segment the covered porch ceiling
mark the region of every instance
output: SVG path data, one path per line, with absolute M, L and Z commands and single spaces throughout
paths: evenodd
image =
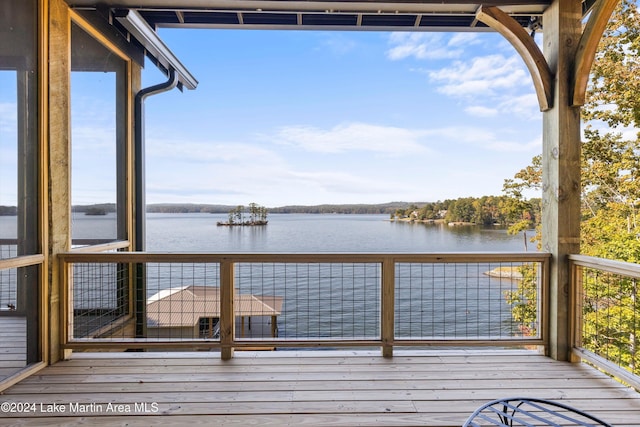
M 354 1 L 350 0 L 328 1 L 272 0 L 141 0 L 67 0 L 68 5 L 78 9 L 95 8 L 106 10 L 136 9 L 152 28 L 167 27 L 206 28 L 273 29 L 345 30 L 397 31 L 494 31 L 475 17 L 482 6 L 496 6 L 516 20 L 520 25 L 533 31 L 538 28 L 543 11 L 550 5 L 551 0 L 492 0 L 486 3 L 476 0 L 410 0 L 388 1 L 368 0 Z M 583 4 L 583 14 L 588 11 L 595 0 L 585 0 Z

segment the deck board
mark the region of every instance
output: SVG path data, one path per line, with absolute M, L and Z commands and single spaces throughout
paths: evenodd
M 26 317 L 13 316 L 1 315 L 0 320 L 0 381 L 18 372 L 26 366 Z
M 238 352 L 231 361 L 221 361 L 217 353 L 163 353 L 75 354 L 72 359 L 46 368 L 35 375 L 6 390 L 0 400 L 6 402 L 35 404 L 36 411 L 28 414 L 0 413 L 0 425 L 206 425 L 279 426 L 288 425 L 311 426 L 460 426 L 471 412 L 485 401 L 508 396 L 526 396 L 558 400 L 592 413 L 618 426 L 637 426 L 640 422 L 640 394 L 586 365 L 558 362 L 531 352 L 423 353 L 416 355 L 399 354 L 388 360 L 376 354 L 337 352 L 276 352 Z M 65 412 L 47 413 L 42 411 L 56 406 L 65 408 Z M 122 413 L 127 408 L 133 413 Z

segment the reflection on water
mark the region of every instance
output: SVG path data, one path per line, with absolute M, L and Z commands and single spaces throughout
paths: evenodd
M 227 219 L 225 214 L 148 214 L 147 219 L 147 250 L 158 251 L 264 252 L 456 252 L 479 251 L 488 252 L 523 251 L 522 235 L 516 236 L 508 235 L 504 229 L 472 226 L 459 226 L 451 227 L 444 224 L 431 224 L 396 222 L 390 222 L 387 215 L 269 214 L 269 225 L 253 227 L 217 227 L 216 222 Z

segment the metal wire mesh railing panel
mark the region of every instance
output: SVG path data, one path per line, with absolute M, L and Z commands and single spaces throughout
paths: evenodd
M 638 298 L 639 287 L 637 283 L 640 279 L 622 274 L 583 266 L 576 266 L 575 284 L 577 292 L 577 311 L 580 315 L 581 332 L 578 337 L 578 345 L 635 375 L 640 375 L 640 302 Z
M 0 259 L 12 258 L 17 256 L 17 251 L 18 247 L 14 239 L 0 239 Z
M 71 299 L 73 305 L 69 346 L 88 346 L 92 339 L 118 341 L 122 347 L 169 347 L 178 342 L 181 348 L 225 348 L 258 346 L 284 348 L 305 346 L 320 347 L 379 346 L 384 343 L 398 346 L 433 345 L 435 341 L 453 341 L 452 345 L 464 345 L 463 341 L 475 340 L 477 345 L 495 345 L 495 340 L 535 344 L 541 342 L 543 257 L 513 256 L 511 261 L 493 261 L 502 255 L 476 255 L 336 254 L 170 254 L 113 252 L 65 254 L 64 261 L 72 266 Z M 235 322 L 235 333 L 230 336 L 230 322 Z
M 129 304 L 130 296 L 128 265 L 113 263 L 81 263 L 73 265 L 72 296 L 73 323 L 71 328 L 72 338 L 89 338 L 107 336 L 113 334 L 122 335 L 122 331 L 118 332 L 122 325 L 116 321 L 130 314 Z
M 374 340 L 380 338 L 381 274 L 381 267 L 379 263 L 241 263 L 236 266 L 236 280 L 237 292 L 240 296 L 252 295 L 268 302 L 262 318 L 263 326 L 260 332 L 252 330 L 250 335 L 246 329 L 236 329 L 236 337 L 250 337 L 288 339 L 319 339 L 352 340 L 365 339 Z M 277 321 L 276 328 L 265 327 L 264 322 Z
M 14 268 L 10 269 L 0 270 L 0 312 L 9 311 L 7 312 L 15 311 L 18 307 L 17 284 L 17 275 L 18 269 Z
M 502 340 L 525 338 L 540 338 L 541 303 L 539 297 L 542 283 L 539 263 L 502 262 L 488 263 L 401 263 L 396 265 L 395 306 L 395 339 L 424 340 L 463 340 L 467 339 Z
M 194 340 L 219 340 L 220 300 L 220 267 L 218 263 L 147 263 L 144 274 L 146 289 L 146 338 L 153 339 Z

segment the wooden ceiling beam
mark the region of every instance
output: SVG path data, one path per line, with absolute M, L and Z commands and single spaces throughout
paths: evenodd
M 481 6 L 476 13 L 476 18 L 501 34 L 513 45 L 524 61 L 532 77 L 539 104 L 540 111 L 547 111 L 553 106 L 553 75 L 543 54 L 534 40 L 520 24 L 513 18 L 495 6 L 487 7 Z
M 577 49 L 573 77 L 573 89 L 571 97 L 572 106 L 580 106 L 585 103 L 587 86 L 590 72 L 596 53 L 598 45 L 614 10 L 620 0 L 600 0 L 595 3 L 584 29 Z

